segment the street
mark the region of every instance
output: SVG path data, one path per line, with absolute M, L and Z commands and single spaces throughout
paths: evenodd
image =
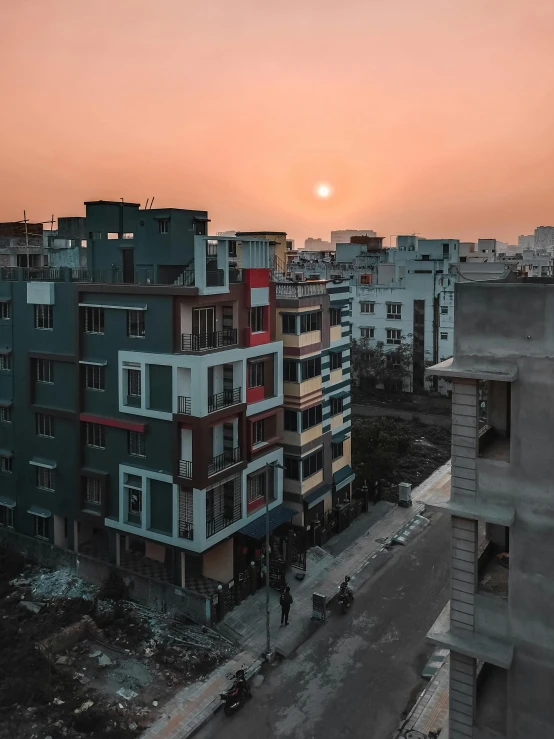
M 257 739 L 261 736 L 283 739 L 313 739 L 321 737 L 332 739 L 390 739 L 400 722 L 403 713 L 426 683 L 419 677 L 432 648 L 424 642 L 425 635 L 448 599 L 450 530 L 448 517 L 433 516 L 430 525 L 406 547 L 396 547 L 388 563 L 357 592 L 353 608 L 344 616 L 333 606 L 327 622 L 288 660 L 265 669 L 262 686 L 253 688 L 253 699 L 235 716 L 226 718 L 221 710 L 196 736 L 200 739 Z M 291 620 L 296 616 L 292 605 Z

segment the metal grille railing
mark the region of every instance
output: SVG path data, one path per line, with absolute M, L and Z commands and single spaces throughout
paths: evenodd
M 187 479 L 192 479 L 192 461 L 183 460 L 179 460 L 179 475 Z
M 228 328 L 220 331 L 198 334 L 182 334 L 182 351 L 203 351 L 237 344 L 238 332 L 236 328 Z
M 235 449 L 225 451 L 221 454 L 213 458 L 208 464 L 208 476 L 213 475 L 241 461 L 241 452 L 240 447 L 233 448 Z
M 209 413 L 217 411 L 221 409 L 241 402 L 241 387 L 238 388 L 228 389 L 214 395 L 208 396 L 208 411 Z
M 178 396 L 178 412 L 182 414 L 191 415 L 191 398 L 184 396 Z

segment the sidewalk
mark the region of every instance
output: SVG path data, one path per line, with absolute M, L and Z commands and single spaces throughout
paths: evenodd
M 383 564 L 387 555 L 385 545 L 413 518 L 423 512 L 426 499 L 440 495 L 449 498 L 450 484 L 450 462 L 436 471 L 413 492 L 413 507 L 407 508 L 395 507 L 336 557 L 317 546 L 309 552 L 306 577 L 301 583 L 293 578 L 290 583 L 294 600 L 289 627 L 280 627 L 279 594 L 272 590 L 270 608 L 270 629 L 272 650 L 288 656 L 320 625 L 311 620 L 313 592 L 324 594 L 328 603 L 335 595 L 346 574 L 352 576 L 352 589 L 357 590 L 364 582 L 363 571 L 373 559 L 377 565 L 379 554 L 383 555 Z M 214 672 L 208 680 L 198 682 L 181 690 L 163 709 L 163 716 L 142 735 L 142 739 L 186 739 L 212 716 L 220 703 L 219 694 L 228 685 L 227 674 L 246 664 L 248 677 L 255 674 L 262 668 L 261 656 L 266 646 L 265 591 L 261 590 L 244 601 L 225 617 L 224 624 L 228 633 L 232 632 L 242 651 L 238 656 Z
M 449 690 L 449 669 L 450 657 L 448 656 L 439 670 L 419 698 L 403 726 L 401 732 L 397 735 L 398 739 L 405 737 L 410 730 L 419 732 L 426 737 L 429 731 L 441 729 L 440 739 L 447 738 L 448 726 Z

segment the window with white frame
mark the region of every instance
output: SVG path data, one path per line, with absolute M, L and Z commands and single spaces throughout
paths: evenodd
M 0 506 L 0 526 L 2 526 L 10 528 L 14 528 L 14 509 L 4 506 Z
M 104 334 L 104 308 L 98 307 L 84 307 L 84 330 L 86 333 L 99 334 Z
M 316 357 L 304 360 L 300 363 L 301 367 L 301 378 L 303 382 L 307 380 L 321 375 L 321 357 Z
M 13 473 L 13 457 L 8 457 L 4 456 L 0 458 L 0 468 L 1 472 L 8 474 Z
M 49 491 L 55 491 L 54 482 L 54 471 L 50 468 L 36 466 L 36 482 L 37 488 Z
M 85 364 L 85 387 L 89 389 L 101 391 L 105 390 L 105 375 L 103 366 Z
M 35 534 L 37 538 L 44 539 L 48 540 L 50 535 L 49 519 L 41 516 L 35 516 Z
M 128 452 L 130 456 L 146 457 L 145 448 L 145 434 L 141 432 L 133 431 L 128 431 Z
M 127 310 L 127 336 L 135 338 L 145 338 L 145 311 L 139 310 Z
M 40 413 L 36 413 L 36 432 L 37 436 L 52 438 L 54 438 L 54 420 L 52 415 Z
M 254 445 L 262 443 L 265 441 L 265 425 L 264 418 L 253 422 L 252 428 L 253 434 L 253 443 Z
M 363 301 L 361 302 L 360 303 L 360 312 L 363 313 L 370 314 L 374 314 L 375 310 L 375 302 Z
M 99 506 L 102 504 L 103 490 L 103 480 L 88 477 L 85 481 L 85 505 Z
M 402 305 L 399 303 L 386 303 L 387 315 L 387 319 L 401 319 L 401 311 Z
M 375 328 L 373 327 L 361 327 L 360 330 L 361 334 L 361 338 L 373 339 L 375 335 Z
M 390 345 L 401 344 L 401 329 L 386 329 L 386 343 Z
M 441 340 L 448 340 L 448 333 L 446 332 L 441 332 L 440 337 Z
M 302 411 L 302 431 L 305 431 L 312 427 L 316 426 L 322 422 L 322 403 L 309 408 Z
M 11 406 L 0 406 L 0 422 L 7 423 L 12 423 L 12 410 Z
M 251 329 L 252 333 L 258 333 L 264 331 L 264 308 L 260 306 L 256 307 L 250 308 L 248 316 L 248 324 Z
M 12 367 L 11 355 L 9 354 L 0 354 L 0 371 L 10 371 Z
M 11 302 L 0 302 L 0 320 L 11 320 Z
M 106 444 L 105 439 L 105 428 L 102 424 L 89 422 L 85 422 L 85 442 L 86 446 L 96 448 L 104 449 Z
M 130 474 L 124 474 L 124 491 L 127 501 L 128 517 L 129 521 L 136 523 L 141 523 L 143 499 L 142 480 L 141 476 Z
M 36 329 L 47 330 L 53 330 L 53 306 L 48 304 L 36 304 L 34 307 L 34 325 Z
M 53 363 L 51 360 L 41 359 L 36 359 L 36 381 L 42 383 L 51 384 L 54 382 L 53 373 Z
M 318 450 L 302 460 L 302 479 L 305 480 L 322 470 L 323 466 L 323 450 Z
M 265 498 L 267 482 L 267 474 L 265 470 L 263 472 L 256 474 L 250 475 L 247 480 L 247 502 L 250 504 L 260 499 Z
M 141 371 L 137 369 L 127 369 L 127 392 L 128 396 L 137 397 L 141 397 Z

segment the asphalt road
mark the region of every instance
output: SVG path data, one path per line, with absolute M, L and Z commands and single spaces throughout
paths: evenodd
M 425 684 L 419 676 L 432 649 L 424 640 L 425 635 L 448 599 L 450 530 L 448 517 L 437 515 L 420 535 L 405 547 L 397 547 L 386 565 L 362 586 L 349 613 L 342 615 L 333 610 L 328 622 L 289 659 L 276 666 L 267 667 L 262 685 L 253 689 L 254 697 L 241 711 L 228 719 L 221 711 L 195 736 L 200 739 L 390 739 L 407 709 Z

